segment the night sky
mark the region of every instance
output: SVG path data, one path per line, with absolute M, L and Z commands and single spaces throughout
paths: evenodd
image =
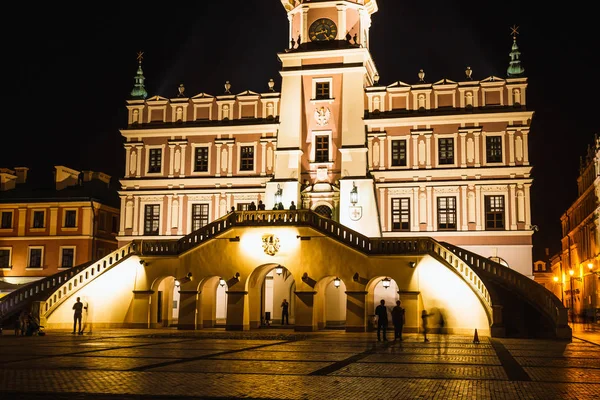
M 7 86 L 16 86 L 4 100 L 13 106 L 5 112 L 0 167 L 29 166 L 32 177 L 51 176 L 53 164 L 105 172 L 117 179 L 123 175 L 124 161 L 123 141 L 119 132 L 126 124 L 125 102 L 133 86 L 137 66 L 136 52 L 145 51 L 143 66 L 148 94 L 176 98 L 178 85 L 183 82 L 190 97 L 201 92 L 220 96 L 225 80 L 231 81 L 233 94 L 245 91 L 266 92 L 268 79 L 275 78 L 277 90 L 280 86 L 278 53 L 287 48 L 288 20 L 279 0 L 203 1 L 173 9 L 178 3 L 120 5 L 116 8 L 91 4 L 83 12 L 66 5 L 44 3 L 19 11 L 28 16 L 18 24 L 19 30 L 5 31 L 4 68 L 8 67 Z M 580 158 L 600 131 L 597 123 L 599 80 L 595 73 L 600 69 L 591 60 L 598 53 L 599 39 L 591 13 L 579 8 L 568 9 L 568 3 L 558 3 L 562 8 L 553 8 L 549 2 L 503 2 L 378 0 L 379 12 L 373 15 L 371 34 L 371 51 L 380 75 L 380 84 L 388 85 L 399 80 L 411 84 L 416 83 L 419 69 L 425 70 L 425 81 L 434 82 L 444 78 L 459 81 L 463 79 L 465 66 L 472 67 L 474 79 L 484 79 L 492 74 L 505 79 L 511 45 L 510 26 L 519 25 L 518 41 L 528 82 L 527 107 L 535 112 L 530 133 L 530 160 L 533 166 L 532 223 L 540 227 L 534 238 L 534 258 L 542 257 L 547 246 L 551 255 L 560 249 L 560 216 L 577 197 L 576 181 Z

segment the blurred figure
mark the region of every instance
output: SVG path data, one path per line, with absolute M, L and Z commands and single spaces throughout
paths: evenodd
M 421 314 L 422 324 L 423 331 L 424 337 L 424 342 L 429 342 L 429 339 L 427 338 L 428 328 L 428 319 L 432 314 L 426 313 L 428 312 L 424 309 Z
M 403 326 L 405 322 L 405 309 L 401 307 L 401 300 L 396 300 L 396 306 L 392 310 L 391 315 L 392 313 L 392 320 L 394 327 L 394 340 L 398 339 L 398 340 L 402 341 L 403 340 L 402 336 Z
M 387 331 L 388 322 L 387 309 L 385 305 L 385 300 L 381 299 L 380 303 L 381 304 L 377 306 L 375 310 L 375 314 L 377 317 L 377 340 L 381 342 L 381 331 L 383 331 L 383 341 L 387 341 L 386 333 Z
M 438 324 L 439 328 L 440 340 L 438 346 L 438 354 L 447 354 L 448 346 L 448 322 L 446 312 L 444 309 L 438 309 L 439 317 Z

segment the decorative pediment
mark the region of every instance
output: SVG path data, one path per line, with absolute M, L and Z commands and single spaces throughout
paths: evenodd
M 168 101 L 168 99 L 164 97 L 157 95 L 152 97 L 151 97 L 147 99 L 146 100 L 147 103 L 154 102 L 161 102 Z
M 387 86 L 387 88 L 393 88 L 402 87 L 409 88 L 412 86 L 404 82 L 400 81 L 397 81 Z
M 491 83 L 489 82 L 498 83 L 503 83 L 506 81 L 502 78 L 501 78 L 494 76 L 490 76 L 480 81 L 482 83 Z
M 455 85 L 458 83 L 456 82 L 445 78 L 438 81 L 433 84 L 434 86 L 447 85 Z
M 203 92 L 192 97 L 192 99 L 214 99 L 214 96 L 207 94 Z
M 238 97 L 251 96 L 259 96 L 259 93 L 258 93 L 248 90 L 245 91 L 238 94 L 237 95 Z

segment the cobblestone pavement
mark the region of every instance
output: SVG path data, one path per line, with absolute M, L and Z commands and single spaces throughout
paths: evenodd
M 421 336 L 408 334 L 403 341 L 376 342 L 374 333 L 347 333 L 340 331 L 325 331 L 302 334 L 287 330 L 261 330 L 246 332 L 228 332 L 221 330 L 184 331 L 164 330 L 101 330 L 76 337 L 65 331 L 48 331 L 46 336 L 16 337 L 5 330 L 0 339 L 0 399 L 92 399 L 96 400 L 185 399 L 462 399 L 544 399 L 600 399 L 600 333 L 575 329 L 573 341 L 536 340 L 480 337 L 480 344 L 473 344 L 473 337 L 454 335 L 431 335 L 431 342 L 424 343 Z

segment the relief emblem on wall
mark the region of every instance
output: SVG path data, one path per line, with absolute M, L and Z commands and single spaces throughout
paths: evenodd
M 268 255 L 274 256 L 278 251 L 280 247 L 280 242 L 279 238 L 275 235 L 271 234 L 266 234 L 262 236 L 263 248 L 264 252 Z
M 331 115 L 329 108 L 321 107 L 315 109 L 314 117 L 316 122 L 318 126 L 323 126 L 327 125 L 330 119 Z

